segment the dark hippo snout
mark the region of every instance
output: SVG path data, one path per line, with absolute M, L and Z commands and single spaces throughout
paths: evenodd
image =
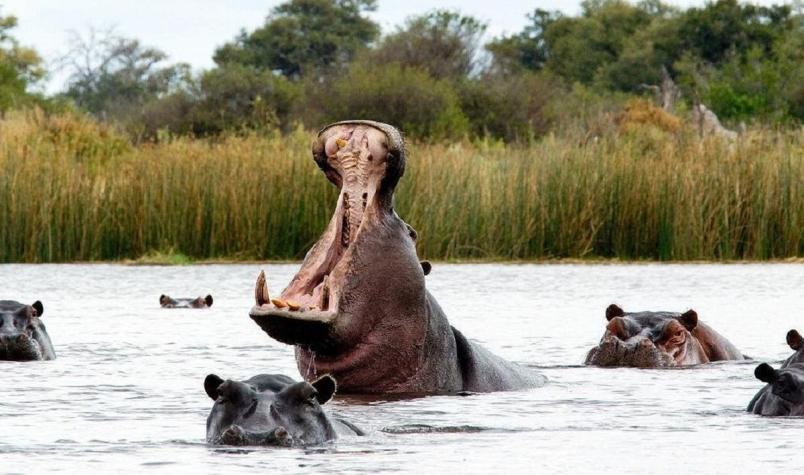
M 41 302 L 37 301 L 30 305 L 23 304 L 15 301 L 0 300 L 0 360 L 17 361 L 48 360 L 55 358 L 55 353 L 45 327 L 41 320 L 44 308 Z
M 612 334 L 607 334 L 601 341 L 599 345 L 591 349 L 587 355 L 585 364 L 607 367 L 628 366 L 642 368 L 669 367 L 673 365 L 672 357 L 658 348 L 648 337 L 640 335 L 624 340 Z
M 42 354 L 38 345 L 31 336 L 24 334 L 5 334 L 0 336 L 0 360 L 19 361 L 42 360 Z
M 332 398 L 336 390 L 336 381 L 328 374 L 312 382 L 296 382 L 284 375 L 259 375 L 244 381 L 225 380 L 211 373 L 204 381 L 205 392 L 215 402 L 207 420 L 207 441 L 212 444 L 240 446 L 276 446 L 280 447 L 313 445 L 336 439 L 339 433 L 362 434 L 353 426 L 328 416 L 322 406 Z

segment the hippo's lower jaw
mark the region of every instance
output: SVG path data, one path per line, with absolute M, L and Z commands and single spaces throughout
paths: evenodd
M 291 310 L 286 308 L 278 308 L 272 304 L 269 303 L 252 307 L 250 317 L 271 337 L 283 343 L 293 345 L 302 345 L 314 342 L 317 347 L 325 349 L 336 345 L 334 323 L 337 319 L 337 313 L 333 311 L 325 311 L 306 309 Z
M 12 337 L 0 338 L 0 360 L 13 361 L 36 361 L 44 359 L 42 352 L 37 342 L 32 338 L 26 335 L 19 335 Z
M 585 364 L 604 367 L 626 367 L 649 368 L 664 368 L 677 366 L 676 362 L 672 356 L 660 350 L 647 338 L 634 343 L 625 342 L 611 335 L 602 340 L 598 346 L 591 349 L 587 355 Z

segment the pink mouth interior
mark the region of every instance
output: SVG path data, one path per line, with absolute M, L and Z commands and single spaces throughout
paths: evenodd
M 385 173 L 387 150 L 387 138 L 382 131 L 367 125 L 339 125 L 326 130 L 321 135 L 329 168 L 336 173 L 341 189 L 336 208 L 332 218 L 322 237 L 311 250 L 302 267 L 279 297 L 280 304 L 292 304 L 282 307 L 271 301 L 260 297 L 260 280 L 257 289 L 257 304 L 260 310 L 278 309 L 303 312 L 314 311 L 336 313 L 339 294 L 348 259 L 344 259 L 361 230 L 368 214 L 373 205 Z

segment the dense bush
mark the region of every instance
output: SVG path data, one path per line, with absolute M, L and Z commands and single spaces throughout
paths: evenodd
M 310 93 L 314 102 L 311 106 L 318 108 L 323 123 L 350 118 L 358 118 L 382 121 L 394 124 L 411 137 L 436 139 L 459 138 L 468 132 L 468 121 L 461 109 L 458 96 L 448 81 L 435 79 L 422 70 L 393 63 L 381 66 L 372 66 L 365 64 L 354 64 L 348 73 L 335 79 L 329 84 Z

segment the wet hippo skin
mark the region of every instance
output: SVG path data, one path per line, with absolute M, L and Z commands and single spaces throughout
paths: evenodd
M 340 191 L 335 211 L 324 233 L 308 253 L 299 271 L 280 295 L 270 295 L 264 273 L 259 275 L 255 291 L 256 304 L 250 312 L 251 318 L 274 339 L 295 346 L 297 365 L 303 377 L 309 380 L 328 372 L 337 378 L 342 391 L 353 393 L 453 393 L 463 391 L 484 392 L 530 388 L 544 384 L 545 378 L 537 373 L 502 359 L 468 339 L 451 325 L 436 300 L 425 288 L 425 276 L 433 268 L 428 261 L 419 262 L 416 252 L 416 232 L 395 213 L 393 205 L 395 188 L 405 169 L 406 161 L 404 143 L 398 131 L 387 124 L 365 121 L 348 121 L 330 125 L 320 132 L 313 144 L 313 158 L 324 174 Z
M 7 300 L 0 300 L 0 360 L 20 361 L 53 360 L 56 356 L 53 346 L 41 318 L 44 311 L 43 305 L 39 300 L 30 305 L 23 304 L 19 302 Z
M 188 298 L 173 298 L 164 294 L 160 296 L 159 300 L 161 308 L 196 308 L 198 309 L 211 307 L 213 303 L 213 299 L 211 295 L 207 295 L 206 297 Z
M 793 363 L 776 370 L 767 363 L 761 363 L 755 370 L 755 377 L 767 384 L 754 398 L 749 404 L 748 411 L 762 416 L 804 416 L 804 363 Z
M 767 384 L 759 390 L 749 403 L 747 411 L 755 414 L 767 416 L 804 416 L 804 402 L 800 399 L 804 396 L 802 383 L 804 375 L 804 340 L 797 330 L 791 329 L 786 336 L 787 345 L 795 352 L 783 362 L 778 370 L 774 370 L 770 365 L 764 363 L 758 366 L 755 371 L 755 377 Z
M 204 380 L 205 391 L 214 403 L 207 420 L 207 440 L 209 444 L 243 446 L 306 446 L 319 444 L 336 439 L 340 435 L 363 435 L 362 431 L 352 424 L 337 418 L 330 418 L 322 408 L 335 394 L 337 387 L 336 380 L 327 374 L 312 382 L 296 382 L 287 376 L 266 374 L 255 376 L 245 381 L 225 380 L 211 373 Z
M 616 305 L 612 304 L 606 310 L 607 327 L 599 344 L 588 352 L 585 363 L 589 365 L 604 366 L 626 366 L 646 368 L 686 366 L 716 361 L 745 359 L 734 345 L 713 329 L 699 320 L 696 312 L 692 310 L 683 313 L 667 312 L 626 312 Z

